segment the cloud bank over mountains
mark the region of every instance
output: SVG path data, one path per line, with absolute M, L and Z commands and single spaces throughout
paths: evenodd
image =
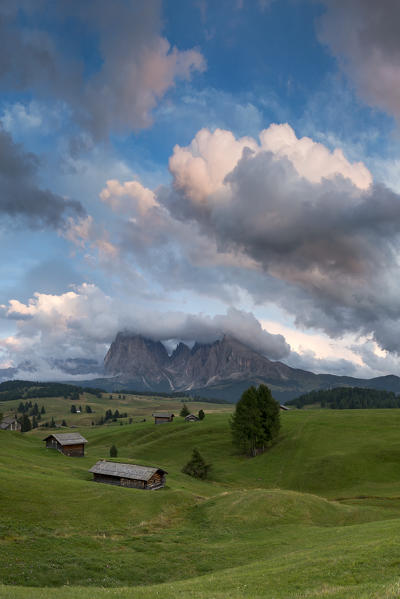
M 224 314 L 218 314 L 211 317 L 203 314 L 189 314 L 181 312 L 158 313 L 153 310 L 133 310 L 130 305 L 111 298 L 94 285 L 84 285 L 61 295 L 37 294 L 26 304 L 13 299 L 6 305 L 0 306 L 3 316 L 17 323 L 17 334 L 0 341 L 0 362 L 2 368 L 18 368 L 18 376 L 38 370 L 53 378 L 65 378 L 66 372 L 71 375 L 71 362 L 92 359 L 94 368 L 101 364 L 111 342 L 119 331 L 128 330 L 152 339 L 166 342 L 171 340 L 191 342 L 210 343 L 226 334 L 232 335 L 253 349 L 274 360 L 281 359 L 290 355 L 290 348 L 282 335 L 267 333 L 253 314 L 231 308 Z M 98 375 L 96 367 L 91 373 L 86 362 L 83 375 Z

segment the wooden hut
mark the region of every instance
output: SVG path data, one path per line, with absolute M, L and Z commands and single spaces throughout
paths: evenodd
M 21 424 L 20 424 L 15 416 L 8 416 L 10 417 L 5 417 L 3 418 L 1 423 L 0 424 L 0 430 L 4 430 L 19 431 L 21 430 Z
M 165 423 L 170 422 L 172 422 L 175 414 L 162 412 L 156 412 L 158 413 L 153 413 L 152 415 L 155 419 L 155 424 Z
M 88 471 L 94 474 L 94 481 L 103 483 L 131 488 L 151 490 L 155 490 L 164 487 L 166 471 L 160 468 L 149 467 L 108 461 L 104 460 L 100 460 Z
M 194 414 L 190 414 L 186 416 L 185 419 L 186 422 L 195 422 L 199 421 L 199 418 Z
M 52 434 L 45 438 L 46 448 L 55 449 L 67 456 L 74 457 L 84 457 L 84 447 L 87 442 L 85 438 L 78 433 L 66 433 L 64 434 Z
M 285 411 L 291 410 L 290 409 L 290 408 L 282 404 L 280 404 L 280 410 Z

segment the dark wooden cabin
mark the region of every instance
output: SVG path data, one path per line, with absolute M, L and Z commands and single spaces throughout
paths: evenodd
M 280 410 L 285 411 L 291 410 L 290 409 L 290 408 L 282 404 L 280 404 Z
M 19 431 L 21 430 L 21 425 L 18 421 L 14 416 L 10 416 L 8 417 L 4 417 L 1 422 L 0 425 L 0 430 L 4 430 Z
M 190 414 L 186 416 L 185 419 L 186 422 L 195 422 L 199 421 L 199 419 L 196 415 L 192 414 Z
M 169 422 L 173 422 L 174 414 L 170 413 L 159 412 L 157 413 L 153 413 L 152 415 L 155 419 L 155 424 L 165 423 Z
M 109 484 L 138 489 L 155 490 L 164 487 L 166 471 L 160 468 L 149 467 L 108 461 L 104 460 L 99 460 L 89 471 L 94 475 L 94 481 Z
M 64 434 L 52 434 L 45 438 L 46 448 L 55 449 L 67 456 L 74 457 L 84 457 L 84 448 L 87 441 L 85 438 L 78 433 L 66 433 Z

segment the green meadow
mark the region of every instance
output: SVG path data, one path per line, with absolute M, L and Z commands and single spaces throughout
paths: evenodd
M 207 412 L 204 422 L 186 423 L 179 416 L 173 423 L 155 426 L 150 415 L 156 408 L 180 413 L 181 400 L 126 397 L 126 401 L 84 397 L 79 403 L 90 401 L 96 416 L 116 407 L 133 418 L 134 423 L 90 427 L 92 414 L 68 415 L 71 401 L 55 397 L 36 400 L 46 406 L 46 417 L 64 418 L 88 439 L 85 458 L 69 458 L 45 448 L 42 440 L 51 430 L 42 429 L 23 434 L 0 431 L 0 597 L 5 598 L 59 599 L 164 598 L 220 599 L 225 598 L 391 598 L 400 596 L 400 410 L 297 410 L 281 413 L 282 429 L 278 443 L 266 453 L 251 459 L 238 455 L 231 443 L 229 425 L 231 406 L 212 404 L 187 404 L 194 413 L 201 407 Z M 118 446 L 118 461 L 158 466 L 168 471 L 166 488 L 156 491 L 143 491 L 93 483 L 88 470 L 99 458 L 108 458 L 111 444 Z M 208 481 L 195 480 L 180 472 L 195 446 L 213 467 Z

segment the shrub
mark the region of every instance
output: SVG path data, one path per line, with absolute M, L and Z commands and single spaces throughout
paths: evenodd
M 207 478 L 208 473 L 212 465 L 207 464 L 197 449 L 194 449 L 191 458 L 187 464 L 182 468 L 182 472 L 188 475 L 196 478 L 203 479 Z

